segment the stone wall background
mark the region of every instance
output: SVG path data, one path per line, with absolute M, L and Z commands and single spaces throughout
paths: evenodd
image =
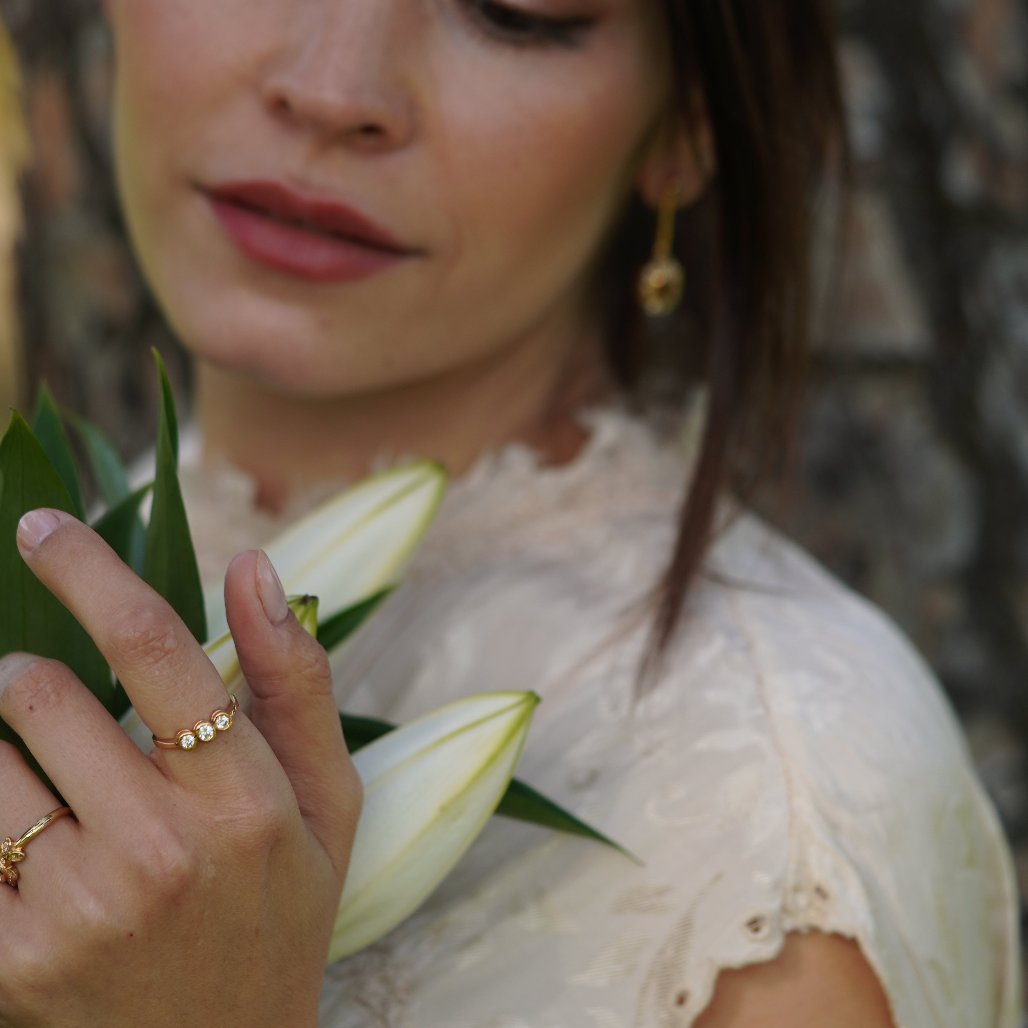
M 99 16 L 100 0 L 0 0 L 0 19 L 12 34 L 22 61 L 25 106 L 33 150 L 32 170 L 23 181 L 25 229 L 20 246 L 20 332 L 24 341 L 21 398 L 34 395 L 35 384 L 45 378 L 59 399 L 103 427 L 125 454 L 134 454 L 153 440 L 157 399 L 150 348 L 156 345 L 164 355 L 179 397 L 188 395 L 188 376 L 184 357 L 146 291 L 127 247 L 107 150 L 106 111 L 110 55 L 106 32 Z
M 849 267 L 838 317 L 818 354 L 802 442 L 800 483 L 768 510 L 774 520 L 901 624 L 933 665 L 963 718 L 981 774 L 1015 843 L 1023 894 L 1028 895 L 1028 238 L 1028 9 L 1014 0 L 847 0 L 841 4 L 843 53 L 857 171 Z M 23 186 L 28 230 L 21 252 L 20 308 L 28 383 L 45 376 L 62 399 L 102 425 L 128 453 L 147 443 L 154 420 L 153 378 L 147 343 L 162 348 L 185 395 L 187 372 L 126 251 L 104 147 L 108 49 L 93 0 L 0 0 L 0 16 L 14 34 L 23 60 L 36 167 Z
M 18 322 L 15 295 L 17 272 L 12 242 L 20 232 L 22 217 L 19 184 L 28 156 L 28 136 L 21 113 L 19 69 L 10 39 L 0 30 L 0 411 L 15 403 L 18 382 L 21 377 L 19 358 L 21 349 L 17 337 Z

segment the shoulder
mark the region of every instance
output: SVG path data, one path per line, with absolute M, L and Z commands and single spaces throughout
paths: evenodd
M 695 613 L 733 635 L 747 655 L 754 683 L 765 705 L 766 715 L 790 762 L 827 761 L 826 772 L 835 766 L 845 781 L 852 781 L 856 766 L 843 761 L 844 752 L 872 766 L 887 758 L 894 773 L 904 767 L 913 775 L 969 775 L 970 768 L 960 727 L 935 677 L 909 641 L 884 614 L 832 576 L 810 556 L 750 514 L 735 514 L 711 552 L 705 581 L 697 591 Z
M 773 962 L 777 966 L 790 933 L 811 931 L 855 940 L 854 981 L 870 969 L 882 983 L 898 1022 L 905 1025 L 1014 1024 L 1017 983 L 1016 901 L 1007 849 L 992 809 L 977 781 L 958 724 L 938 684 L 914 649 L 884 616 L 829 575 L 803 552 L 748 514 L 735 516 L 711 553 L 707 574 L 694 595 L 660 689 L 691 689 L 707 698 L 690 711 L 689 744 L 705 751 L 732 744 L 731 776 L 750 766 L 749 816 L 736 803 L 735 813 L 767 824 L 759 843 L 751 827 L 730 856 L 715 838 L 733 870 L 715 892 L 741 890 L 760 911 L 751 941 L 738 940 L 720 958 L 720 968 Z M 720 638 L 717 660 L 700 660 Z M 730 901 L 712 896 L 713 916 Z M 772 890 L 753 886 L 760 877 L 773 880 Z

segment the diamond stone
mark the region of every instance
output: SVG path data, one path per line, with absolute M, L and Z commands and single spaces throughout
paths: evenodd
M 181 736 L 179 740 L 179 746 L 184 750 L 190 750 L 196 747 L 197 743 L 196 735 L 190 732 Z
M 218 731 L 224 732 L 230 728 L 232 723 L 231 718 L 227 713 L 221 712 L 214 718 L 214 724 Z
M 201 722 L 196 729 L 196 733 L 201 742 L 209 742 L 215 737 L 216 733 L 214 725 L 209 722 Z

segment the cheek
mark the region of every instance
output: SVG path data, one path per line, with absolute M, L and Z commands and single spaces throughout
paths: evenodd
M 195 43 L 198 27 L 192 5 L 174 1 L 164 3 L 153 0 L 121 0 L 112 4 L 111 20 L 115 43 L 115 63 L 113 109 L 116 165 L 122 194 L 130 220 L 137 229 L 152 201 L 150 194 L 160 189 L 174 163 L 172 154 L 180 147 L 200 83 L 206 82 L 207 70 L 202 51 L 198 53 Z
M 280 35 L 281 24 L 274 5 L 238 0 L 219 0 L 211 4 L 190 0 L 112 0 L 110 20 L 115 42 L 114 111 L 118 144 L 126 156 L 160 167 L 177 166 L 218 140 L 203 137 L 227 110 L 238 104 L 240 96 L 252 85 L 255 70 L 265 58 L 271 41 Z
M 163 118 L 174 117 L 178 105 L 166 101 L 177 98 L 187 101 L 199 83 L 207 82 L 219 50 L 224 62 L 224 32 L 219 29 L 220 20 L 205 15 L 206 6 L 186 0 L 116 0 L 112 4 L 109 18 L 115 41 L 116 100 L 121 107 L 150 106 L 154 99 L 165 101 L 156 110 Z M 215 7 L 231 7 L 233 0 L 221 0 Z M 222 21 L 227 13 L 223 10 L 219 12 Z
M 190 0 L 112 0 L 110 15 L 115 47 L 113 110 L 115 164 L 121 200 L 135 248 L 149 279 L 160 294 L 169 276 L 175 277 L 191 258 L 180 252 L 186 244 L 181 208 L 183 197 L 188 198 L 190 185 L 202 163 L 198 156 L 217 152 L 217 131 L 227 109 L 237 102 L 238 83 L 250 58 L 240 47 L 239 34 L 231 29 L 243 0 L 225 0 L 209 5 Z M 260 38 L 257 15 L 249 38 Z
M 452 101 L 449 137 L 443 137 L 441 149 L 457 156 L 448 165 L 449 196 L 456 201 L 449 214 L 455 223 L 464 226 L 463 246 L 474 249 L 483 275 L 501 261 L 515 264 L 514 275 L 527 285 L 549 281 L 564 289 L 586 266 L 631 192 L 637 168 L 657 115 L 660 85 L 634 53 L 606 55 L 574 66 L 570 73 L 539 74 L 504 92 L 493 71 L 483 76 L 484 90 L 465 90 Z

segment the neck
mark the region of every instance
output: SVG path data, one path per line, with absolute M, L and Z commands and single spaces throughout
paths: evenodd
M 356 479 L 369 473 L 377 461 L 420 456 L 440 461 L 453 476 L 463 473 L 480 454 L 516 440 L 536 448 L 544 463 L 559 464 L 572 459 L 586 439 L 576 413 L 611 392 L 595 340 L 575 340 L 558 351 L 545 347 L 518 347 L 435 377 L 373 392 L 322 399 L 285 394 L 267 385 L 203 363 L 197 373 L 197 403 L 206 461 L 226 460 L 256 480 L 258 506 L 278 511 L 293 493 L 321 482 Z

